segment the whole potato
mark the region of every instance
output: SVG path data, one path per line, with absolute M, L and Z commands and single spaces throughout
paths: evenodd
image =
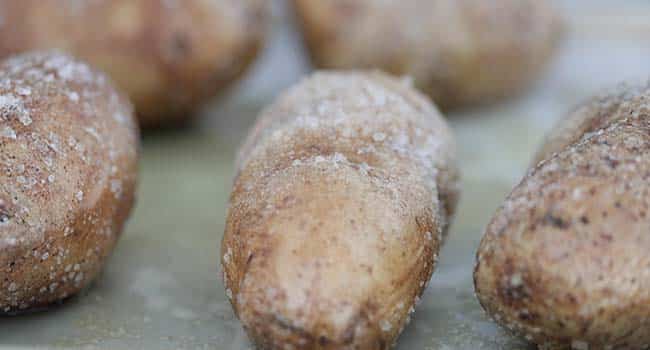
M 316 66 L 326 68 L 378 68 L 394 74 L 412 76 L 417 86 L 429 94 L 437 105 L 448 108 L 468 106 L 514 95 L 538 77 L 555 51 L 563 25 L 558 13 L 551 7 L 548 0 L 413 0 L 391 1 L 363 0 L 293 0 L 309 51 Z
M 138 132 L 131 106 L 126 98 L 117 92 L 106 76 L 93 70 L 84 63 L 62 54 L 49 52 L 20 55 L 0 63 L 0 313 L 10 313 L 42 307 L 77 293 L 96 276 L 113 247 L 130 212 L 133 203 L 137 169 Z
M 579 108 L 557 126 L 537 157 L 538 163 L 509 196 L 488 227 L 479 249 L 474 277 L 477 296 L 488 313 L 498 322 L 546 349 L 646 349 L 650 343 L 650 151 L 650 87 L 624 89 L 620 92 L 597 98 Z
M 105 71 L 132 100 L 142 126 L 147 127 L 173 124 L 185 121 L 207 100 L 216 95 L 243 73 L 260 49 L 269 19 L 267 0 L 95 0 L 91 1 L 53 0 L 2 0 L 0 4 L 0 57 L 28 50 L 54 48 L 65 50 Z
M 222 245 L 222 262 L 226 292 L 246 330 L 256 344 L 263 349 L 385 349 L 391 347 L 409 318 L 435 267 L 439 250 L 454 210 L 458 193 L 458 176 L 453 135 L 436 108 L 423 96 L 402 82 L 381 74 L 321 72 L 294 86 L 262 114 L 241 152 Z

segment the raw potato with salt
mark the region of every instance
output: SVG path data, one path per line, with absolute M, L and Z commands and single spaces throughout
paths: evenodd
M 41 308 L 79 292 L 97 275 L 116 242 L 132 207 L 136 177 L 138 133 L 131 106 L 125 97 L 117 92 L 106 76 L 91 69 L 84 63 L 59 53 L 34 53 L 14 57 L 0 63 L 0 313 L 13 313 Z
M 547 0 L 346 0 L 293 0 L 306 44 L 316 67 L 345 69 L 356 68 L 377 68 L 394 74 L 412 76 L 417 86 L 432 97 L 435 103 L 444 109 L 475 105 L 515 95 L 538 78 L 554 54 L 563 30 L 563 20 Z
M 85 60 L 108 73 L 120 88 L 128 94 L 135 106 L 140 124 L 144 127 L 167 126 L 188 121 L 201 106 L 213 97 L 221 93 L 244 73 L 261 49 L 270 19 L 268 0 L 96 0 L 89 1 L 69 0 L 1 0 L 0 5 L 0 56 L 41 49 L 61 49 Z
M 646 349 L 650 343 L 650 200 L 650 86 L 624 88 L 620 91 L 588 102 L 559 123 L 537 156 L 537 164 L 509 196 L 488 227 L 479 249 L 474 277 L 477 296 L 485 309 L 499 323 L 546 349 Z
M 385 349 L 391 347 L 407 322 L 436 265 L 438 253 L 458 199 L 458 171 L 455 164 L 455 146 L 451 131 L 435 107 L 406 83 L 381 74 L 322 72 L 314 75 L 292 88 L 262 114 L 241 151 L 222 246 L 222 264 L 227 295 L 250 337 L 262 349 Z

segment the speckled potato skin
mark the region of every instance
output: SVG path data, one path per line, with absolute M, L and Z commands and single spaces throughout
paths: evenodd
M 19 55 L 0 63 L 0 315 L 37 309 L 73 295 L 89 284 L 98 273 L 113 248 L 133 205 L 137 168 L 138 130 L 129 101 L 117 92 L 106 76 L 91 69 L 84 63 L 63 54 L 49 52 Z
M 315 65 L 322 68 L 377 68 L 394 74 L 413 76 L 416 85 L 431 96 L 436 104 L 444 109 L 473 106 L 515 95 L 533 82 L 543 71 L 556 49 L 563 30 L 563 20 L 547 0 L 412 0 L 390 1 L 362 0 L 293 0 L 306 45 Z
M 29 50 L 52 48 L 65 50 L 105 71 L 130 98 L 135 105 L 140 124 L 144 127 L 168 126 L 186 121 L 208 100 L 221 92 L 242 74 L 256 56 L 262 45 L 270 15 L 267 0 L 97 0 L 89 1 L 67 0 L 2 0 L 0 4 L 0 57 Z
M 385 349 L 393 345 L 430 278 L 458 197 L 458 171 L 455 164 L 455 144 L 450 130 L 437 110 L 428 100 L 405 83 L 381 74 L 320 72 L 294 86 L 262 114 L 241 151 L 221 251 L 226 293 L 251 339 L 261 349 Z
M 517 334 L 524 336 L 544 349 L 646 349 L 650 344 L 650 220 L 650 87 L 635 88 L 627 87 L 618 92 L 594 99 L 579 108 L 559 123 L 536 158 L 539 162 L 513 191 L 490 223 L 479 249 L 474 277 L 477 296 L 485 309 L 495 320 Z

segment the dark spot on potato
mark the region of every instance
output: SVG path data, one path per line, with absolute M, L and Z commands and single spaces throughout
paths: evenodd
M 567 299 L 570 304 L 576 305 L 577 303 L 577 298 L 573 295 L 569 293 L 568 295 L 567 293 Z
M 539 314 L 530 312 L 521 312 L 520 314 L 519 312 L 518 318 L 522 321 L 526 321 L 533 322 L 539 318 Z
M 610 242 L 613 240 L 613 236 L 609 234 L 604 233 L 599 236 L 605 241 Z
M 570 227 L 570 223 L 567 221 L 558 216 L 554 215 L 552 212 L 548 212 L 543 218 L 542 221 L 544 224 L 553 226 L 553 227 L 564 230 Z
M 620 162 L 619 160 L 614 159 L 610 157 L 606 157 L 605 160 L 610 168 L 615 169 L 619 166 Z
M 529 297 L 529 295 L 526 289 L 524 284 L 518 285 L 513 285 L 510 283 L 503 283 L 500 291 L 501 297 L 507 305 L 514 305 L 519 302 Z
M 300 327 L 291 324 L 282 317 L 278 315 L 271 315 L 265 320 L 269 320 L 273 323 L 281 328 L 288 330 L 293 333 L 294 333 L 303 338 L 313 342 L 315 338 L 311 334 L 304 329 Z M 320 337 L 323 338 L 325 337 Z
M 172 52 L 175 58 L 182 58 L 190 55 L 191 51 L 191 41 L 185 33 L 179 32 L 174 35 L 171 43 L 172 45 Z
M 320 336 L 318 340 L 320 346 L 325 346 L 329 343 L 329 339 L 325 336 Z
M 585 216 L 581 216 L 580 221 L 584 224 L 586 225 L 589 224 L 589 219 Z
M 281 205 L 277 207 L 279 208 L 287 208 L 295 201 L 295 197 L 291 195 L 289 195 L 284 197 L 283 197 L 281 201 Z
M 521 306 L 525 299 L 529 298 L 531 294 L 528 286 L 534 284 L 527 280 L 527 275 L 526 273 L 515 268 L 513 260 L 509 258 L 506 261 L 503 266 L 502 282 L 499 284 L 498 293 L 500 298 L 504 304 L 510 307 Z M 518 277 L 513 277 L 518 274 Z

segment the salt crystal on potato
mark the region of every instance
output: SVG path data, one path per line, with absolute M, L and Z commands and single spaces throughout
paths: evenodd
M 11 313 L 43 307 L 77 293 L 97 275 L 120 235 L 133 203 L 137 170 L 138 130 L 130 103 L 114 87 L 108 78 L 82 62 L 64 54 L 52 52 L 41 52 L 16 56 L 0 63 L 0 313 Z M 112 185 L 119 183 L 119 192 Z M 70 99 L 71 93 L 79 97 Z
M 425 97 L 403 82 L 383 74 L 320 72 L 296 85 L 263 112 L 241 150 L 222 246 L 222 261 L 227 296 L 251 338 L 262 348 L 327 349 L 380 349 L 390 347 L 399 335 L 432 273 L 458 197 L 458 172 L 455 162 L 455 144 L 450 130 L 437 110 Z
M 650 86 L 620 88 L 617 92 L 593 99 L 563 119 L 551 133 L 535 159 L 535 165 L 508 197 L 489 225 L 478 252 L 474 277 L 477 295 L 482 305 L 493 318 L 515 333 L 521 335 L 545 348 L 608 349 L 643 349 L 650 343 L 650 234 Z

